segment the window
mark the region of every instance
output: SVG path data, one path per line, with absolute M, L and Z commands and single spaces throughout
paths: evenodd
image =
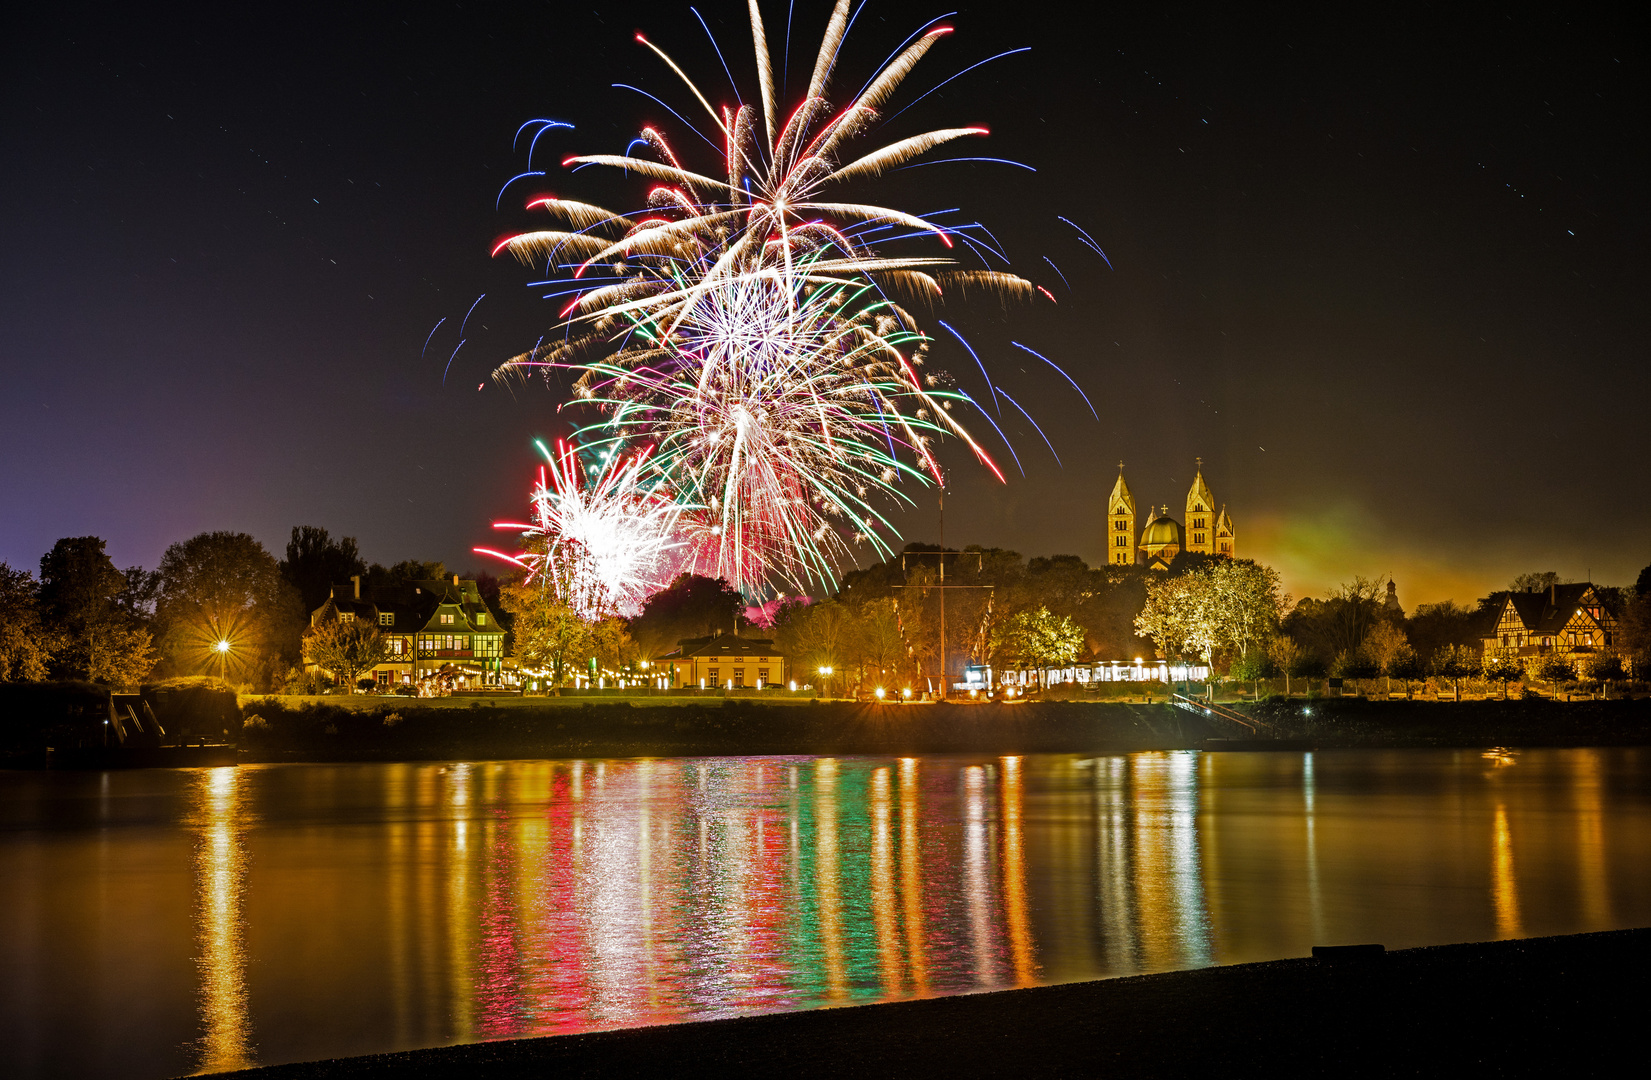
M 710 684 L 717 685 L 719 681 L 719 668 L 712 667 L 708 669 L 707 673 Z
M 1205 537 L 1203 533 L 1194 533 L 1194 543 L 1201 545 L 1205 542 Z
M 759 686 L 769 681 L 769 668 L 759 668 L 758 673 L 758 684 Z
M 1584 645 L 1590 647 L 1594 645 L 1594 635 L 1591 631 L 1584 634 Z
M 1115 546 L 1122 547 L 1127 546 L 1127 537 L 1123 535 L 1120 535 L 1115 538 Z
M 341 622 L 348 623 L 352 623 L 354 620 L 354 614 L 349 612 L 340 612 L 338 617 Z
M 380 626 L 394 626 L 394 614 L 391 612 L 380 612 L 378 616 L 378 622 Z
M 380 670 L 376 672 L 376 680 L 378 685 L 385 686 L 389 684 L 391 675 L 390 671 Z
M 454 624 L 454 616 L 450 613 L 444 613 L 439 616 L 439 624 L 448 625 Z
M 475 625 L 479 626 L 483 626 L 487 625 L 487 617 L 486 613 L 478 613 L 475 618 Z
M 736 668 L 734 676 L 734 685 L 737 687 L 744 687 L 745 683 L 745 668 Z
M 1571 647 L 1576 645 L 1576 633 L 1572 631 L 1568 633 L 1568 643 Z
M 397 637 L 387 638 L 387 651 L 393 655 L 403 655 L 404 639 Z

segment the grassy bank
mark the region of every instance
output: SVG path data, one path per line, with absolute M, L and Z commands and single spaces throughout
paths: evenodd
M 1640 1025 L 1650 994 L 1637 974 L 1651 959 L 1651 930 L 1628 931 L 1403 950 L 1356 962 L 1294 959 L 983 994 L 459 1046 L 257 1069 L 231 1075 L 262 1080 L 376 1077 L 475 1078 L 684 1075 L 845 1076 L 1362 1076 L 1613 1075 L 1632 1072 L 1640 1054 Z
M 238 740 L 245 761 L 796 754 L 1038 753 L 1042 752 L 1112 753 L 1222 745 L 1211 740 L 1237 738 L 1252 746 L 1369 747 L 1611 745 L 1651 743 L 1651 700 L 1562 702 L 1539 700 L 1436 702 L 1341 700 L 1263 703 L 1239 708 L 1263 725 L 1259 736 L 1218 717 L 1204 717 L 1164 704 L 1035 701 L 1010 704 L 910 705 L 663 698 L 623 699 L 410 700 L 350 698 L 303 701 L 275 698 L 245 700 Z

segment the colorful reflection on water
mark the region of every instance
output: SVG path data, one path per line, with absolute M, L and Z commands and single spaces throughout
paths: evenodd
M 21 1075 L 154 1076 L 421 1046 L 867 1002 L 1300 955 L 1314 944 L 1379 940 L 1392 947 L 1651 924 L 1651 883 L 1639 868 L 1651 847 L 1651 754 L 1630 749 L 1239 754 L 1155 753 L 1099 758 L 751 758 L 288 766 L 114 774 L 0 774 L 0 1036 Z

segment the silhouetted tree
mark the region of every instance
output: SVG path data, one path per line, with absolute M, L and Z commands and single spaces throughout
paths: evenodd
M 279 564 L 280 575 L 299 593 L 306 615 L 320 608 L 335 588 L 343 597 L 351 594 L 342 590 L 351 577 L 366 574 L 366 565 L 360 557 L 356 538 L 346 536 L 334 542 L 327 529 L 307 525 L 293 527 L 285 552 L 285 557 Z

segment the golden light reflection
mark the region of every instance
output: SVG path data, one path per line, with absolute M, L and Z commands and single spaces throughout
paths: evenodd
M 914 758 L 901 758 L 899 764 L 901 811 L 901 874 L 907 947 L 914 990 L 919 995 L 927 995 L 930 991 L 924 917 L 922 900 L 919 822 L 918 761 Z
M 890 829 L 891 806 L 889 769 L 884 767 L 874 770 L 869 790 L 872 827 L 871 850 L 871 875 L 872 911 L 880 973 L 884 993 L 891 996 L 899 994 L 902 986 L 900 947 L 898 943 L 892 844 Z
M 815 764 L 815 817 L 818 831 L 816 841 L 816 892 L 819 927 L 827 977 L 827 996 L 835 1000 L 846 996 L 847 982 L 844 958 L 837 796 L 838 764 L 835 759 L 823 758 Z
M 1496 917 L 1498 936 L 1503 939 L 1524 937 L 1520 912 L 1509 822 L 1505 804 L 1498 803 L 1495 814 L 1493 847 L 1494 851 L 1493 901 Z
M 245 977 L 246 961 L 242 907 L 246 870 L 240 773 L 234 766 L 203 770 L 198 776 L 194 791 L 195 815 L 201 833 L 196 853 L 198 966 L 200 974 L 200 1015 L 202 1028 L 197 1063 L 198 1072 L 205 1073 L 243 1069 L 253 1064 Z
M 999 977 L 992 947 L 991 891 L 987 849 L 986 780 L 984 767 L 970 766 L 964 769 L 964 888 L 969 918 L 970 939 L 974 956 L 974 976 L 978 986 L 987 987 L 998 985 Z
M 1602 753 L 1596 749 L 1569 750 L 1573 771 L 1573 793 L 1576 821 L 1576 851 L 1579 867 L 1578 881 L 1583 916 L 1589 929 L 1606 929 L 1614 925 L 1606 868 L 1607 861 L 1604 834 L 1603 785 Z
M 1002 808 L 1004 843 L 1003 864 L 1005 914 L 1016 986 L 1029 986 L 1035 981 L 1036 971 L 1028 920 L 1026 890 L 1026 873 L 1022 819 L 1022 758 L 1007 756 L 1000 759 L 1002 768 Z

